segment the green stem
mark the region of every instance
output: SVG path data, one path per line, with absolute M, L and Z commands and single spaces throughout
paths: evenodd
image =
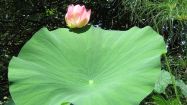
M 179 105 L 182 105 L 178 94 L 176 83 L 174 76 L 173 77 L 172 73 L 168 59 L 165 53 L 164 56 L 167 68 L 170 74 L 170 75 L 174 89 L 176 96 L 176 97 L 178 101 Z

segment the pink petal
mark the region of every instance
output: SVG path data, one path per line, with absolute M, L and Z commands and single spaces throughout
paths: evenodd
M 73 8 L 73 14 L 77 16 L 83 15 L 81 14 L 84 12 L 85 8 L 84 6 L 80 6 L 79 4 L 77 5 Z
M 72 13 L 74 7 L 73 3 L 72 5 L 69 5 L 67 11 L 67 13 Z
M 78 4 L 74 6 L 73 10 L 73 14 L 77 14 L 80 10 L 81 6 Z
M 88 14 L 86 10 L 85 10 L 83 14 L 81 16 L 77 22 L 78 26 L 78 27 L 82 27 L 86 25 L 88 23 L 89 19 L 87 17 Z
M 91 9 L 90 8 L 87 12 L 86 17 L 89 22 L 91 14 Z
M 69 5 L 67 11 L 65 18 L 69 19 L 72 18 L 72 14 L 74 6 L 75 5 Z

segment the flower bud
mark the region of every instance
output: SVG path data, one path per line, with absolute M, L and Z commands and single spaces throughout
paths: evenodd
M 78 5 L 69 5 L 67 11 L 66 15 L 65 16 L 65 20 L 67 24 L 68 27 L 71 28 L 80 28 L 84 26 L 88 23 L 90 19 L 91 11 L 90 9 L 88 10 L 87 11 L 84 5 L 82 6 L 81 7 L 78 3 Z

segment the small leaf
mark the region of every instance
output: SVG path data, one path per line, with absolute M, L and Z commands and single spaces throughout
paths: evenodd
M 176 80 L 176 84 L 179 88 L 180 87 L 182 93 L 186 98 L 187 96 L 187 85 L 181 80 Z
M 165 90 L 169 84 L 172 84 L 172 79 L 171 81 L 170 73 L 168 71 L 162 70 L 161 74 L 158 80 L 155 84 L 154 91 L 158 93 L 164 93 Z M 182 94 L 186 97 L 187 97 L 187 85 L 181 80 L 176 80 L 176 86 L 178 86 L 181 90 Z
M 164 93 L 164 92 L 166 88 L 169 84 L 172 84 L 171 77 L 169 72 L 165 70 L 162 70 L 160 76 L 158 80 L 155 84 L 154 91 L 158 93 Z

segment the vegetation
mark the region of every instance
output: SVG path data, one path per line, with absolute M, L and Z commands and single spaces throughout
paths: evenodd
M 179 99 L 182 105 L 187 104 L 187 99 L 182 90 L 177 84 L 176 80 L 182 80 L 184 84 L 187 84 L 187 27 L 186 23 L 187 11 L 187 0 L 92 0 L 94 1 L 88 0 L 44 0 L 40 1 L 34 0 L 1 0 L 0 3 L 0 94 L 0 105 L 6 102 L 10 97 L 8 89 L 7 70 L 9 62 L 12 57 L 17 55 L 22 47 L 32 36 L 37 30 L 45 26 L 51 30 L 60 27 L 66 27 L 64 20 L 64 16 L 66 12 L 67 5 L 80 3 L 81 4 L 85 4 L 88 8 L 92 9 L 92 12 L 90 24 L 100 27 L 104 29 L 122 30 L 126 30 L 134 26 L 144 27 L 148 25 L 152 27 L 163 36 L 167 45 L 168 52 L 164 60 L 163 56 L 162 65 L 162 69 L 169 71 L 169 68 L 173 76 L 176 76 L 174 81 L 165 86 L 167 87 L 162 93 L 154 92 L 141 102 L 142 105 L 153 105 L 157 104 L 159 105 L 161 101 L 165 103 L 169 103 L 172 105 L 176 102 L 178 104 Z M 164 61 L 167 60 L 167 63 Z

